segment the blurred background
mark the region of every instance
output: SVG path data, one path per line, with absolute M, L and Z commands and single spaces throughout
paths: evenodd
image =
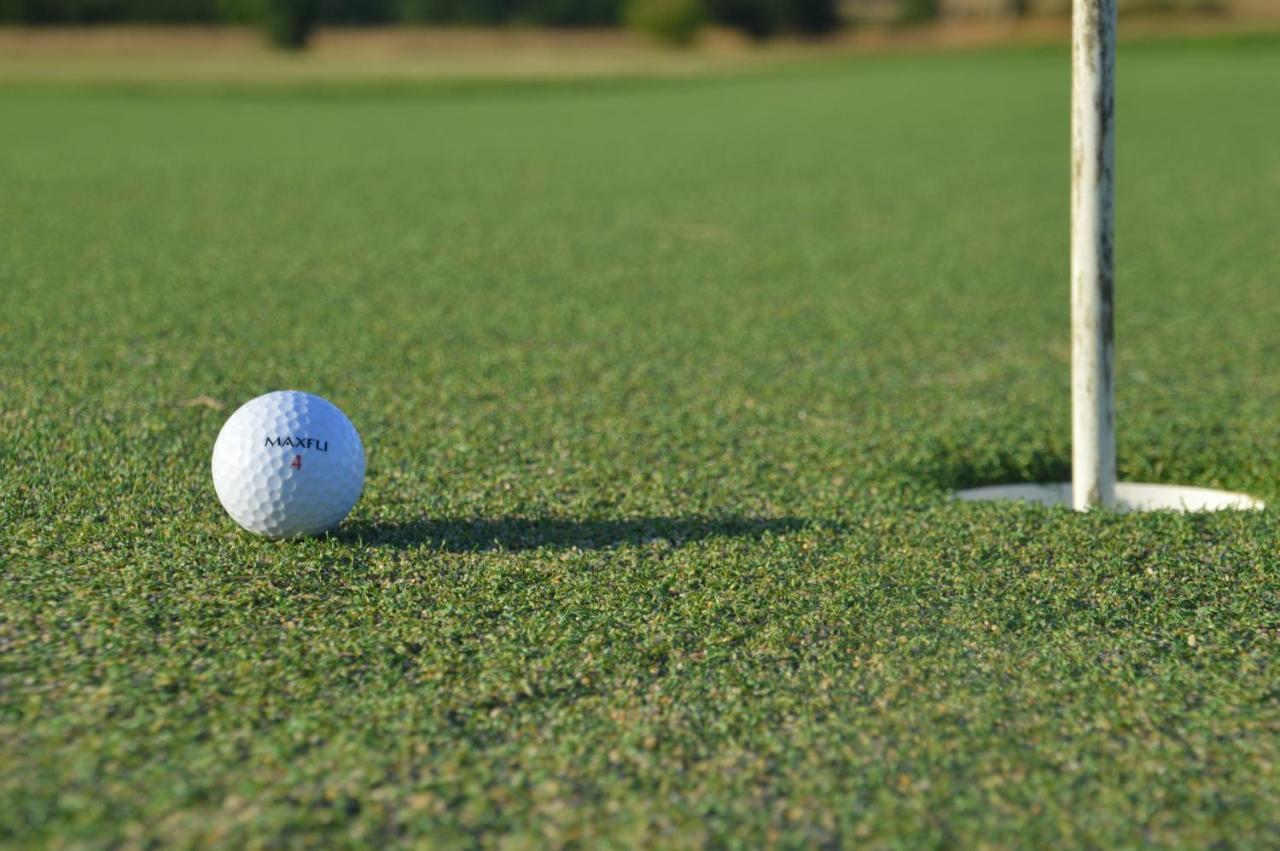
M 0 0 L 0 80 L 55 77 L 253 76 L 337 73 L 396 77 L 437 76 L 677 73 L 806 53 L 1049 42 L 1061 43 L 1068 28 L 1071 0 Z M 1247 31 L 1280 23 L 1280 0 L 1119 0 L 1127 34 Z

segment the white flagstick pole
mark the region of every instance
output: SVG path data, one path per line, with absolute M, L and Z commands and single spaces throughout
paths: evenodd
M 1071 290 L 1072 348 L 1073 469 L 1071 482 L 996 484 L 960 490 L 955 496 L 963 501 L 1019 500 L 1048 505 L 1071 504 L 1077 510 L 1092 509 L 1202 511 L 1225 509 L 1249 510 L 1262 509 L 1264 503 L 1246 494 L 1178 485 L 1116 482 L 1113 371 L 1114 92 L 1117 0 L 1074 0 L 1073 15 Z
M 1073 0 L 1071 294 L 1072 309 L 1073 507 L 1077 510 L 1114 507 L 1116 479 L 1113 371 L 1114 342 L 1113 311 L 1114 150 L 1116 25 L 1116 0 Z

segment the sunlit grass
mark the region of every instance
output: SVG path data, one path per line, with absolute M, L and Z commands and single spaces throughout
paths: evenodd
M 1061 50 L 862 60 L 698 80 L 382 92 L 21 89 L 0 95 L 0 843 L 296 844 L 857 846 L 1264 845 L 1275 835 L 1280 757 L 1278 513 L 1106 517 L 948 501 L 952 487 L 1060 474 L 1069 457 L 1066 317 L 1067 57 Z M 1147 45 L 1122 55 L 1120 82 L 1119 462 L 1125 478 L 1224 487 L 1280 501 L 1278 108 L 1279 50 Z M 325 394 L 352 416 L 369 450 L 368 487 L 349 522 L 329 538 L 280 544 L 247 537 L 220 511 L 209 479 L 209 453 L 222 419 L 245 398 L 286 386 Z

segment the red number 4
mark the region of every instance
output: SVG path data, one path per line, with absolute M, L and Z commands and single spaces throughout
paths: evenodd
M 299 471 L 302 467 L 302 462 L 301 455 L 297 454 L 293 460 L 290 466 Z

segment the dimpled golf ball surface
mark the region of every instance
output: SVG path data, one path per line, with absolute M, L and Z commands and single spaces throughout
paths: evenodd
M 338 524 L 350 511 L 362 491 L 365 469 L 364 449 L 356 429 L 342 411 L 325 399 L 301 391 L 277 391 L 254 398 L 235 411 L 220 431 L 213 450 L 212 473 L 217 496 L 230 516 L 245 529 L 274 539 L 320 533 Z

